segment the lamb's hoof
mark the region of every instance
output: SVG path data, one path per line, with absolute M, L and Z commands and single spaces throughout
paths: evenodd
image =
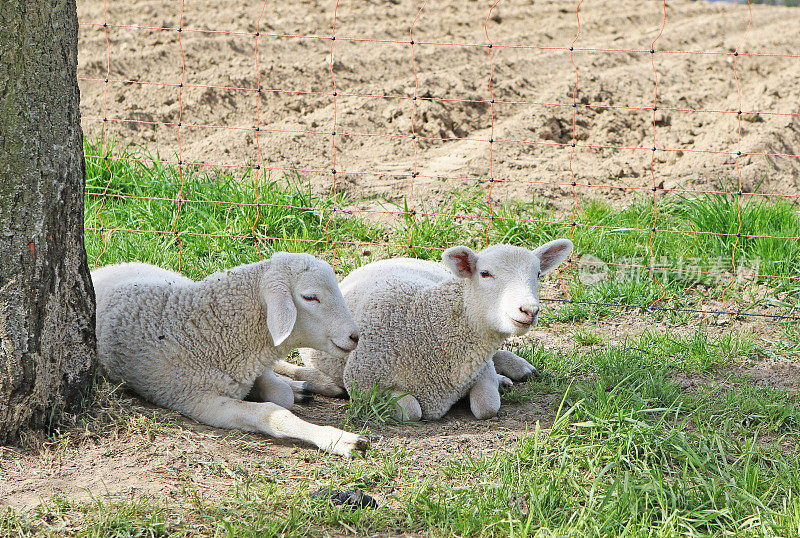
M 484 409 L 473 409 L 473 414 L 477 420 L 485 420 L 496 417 L 498 413 L 499 409 L 491 407 Z
M 311 383 L 307 382 L 302 382 L 300 385 L 298 390 L 296 390 L 294 394 L 295 398 L 295 403 L 307 403 L 313 401 L 313 391 Z
M 330 499 L 333 504 L 346 506 L 354 508 L 378 508 L 377 502 L 370 496 L 357 489 L 350 491 L 344 491 L 333 489 L 323 488 L 311 494 L 311 498 L 324 499 Z
M 304 404 L 311 402 L 314 398 L 312 393 L 301 392 L 297 392 L 294 396 L 295 403 L 299 403 Z
M 525 382 L 534 379 L 539 379 L 541 378 L 541 374 L 536 369 L 532 367 L 532 371 L 529 372 L 525 374 L 519 379 L 516 381 L 521 382 Z
M 370 443 L 369 439 L 363 436 L 359 436 L 355 443 L 353 448 L 357 451 L 363 456 L 370 447 Z M 352 450 L 351 453 L 352 456 Z
M 354 458 L 357 454 L 363 457 L 366 453 L 370 446 L 370 441 L 366 437 L 358 435 L 356 440 L 352 443 L 348 443 L 350 445 L 346 452 L 342 454 L 345 457 L 350 458 Z
M 312 385 L 312 392 L 319 394 L 323 396 L 334 398 L 343 398 L 347 397 L 347 392 L 342 388 L 332 383 L 328 384 Z
M 507 377 L 502 375 L 498 375 L 499 380 L 499 384 L 498 388 L 500 393 L 502 394 L 512 389 L 514 383 L 511 379 Z
M 340 432 L 343 433 L 337 441 L 326 449 L 328 452 L 345 457 L 350 458 L 354 457 L 357 453 L 363 456 L 370 447 L 370 441 L 365 437 L 360 435 L 347 432 Z

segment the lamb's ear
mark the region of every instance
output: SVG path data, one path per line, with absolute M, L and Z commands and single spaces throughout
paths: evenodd
M 556 268 L 562 263 L 569 258 L 573 250 L 573 243 L 568 239 L 558 239 L 547 243 L 537 248 L 533 251 L 534 255 L 538 257 L 540 261 L 540 274 L 544 275 L 550 272 Z
M 442 258 L 443 263 L 457 276 L 461 278 L 469 278 L 475 273 L 476 267 L 477 255 L 471 248 L 464 246 L 454 246 L 444 251 Z
M 273 282 L 263 287 L 267 313 L 267 327 L 275 346 L 282 344 L 290 335 L 294 327 L 297 316 L 297 310 L 295 306 L 289 289 L 285 284 Z

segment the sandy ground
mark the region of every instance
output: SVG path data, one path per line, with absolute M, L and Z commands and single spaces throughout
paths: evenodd
M 124 416 L 134 416 L 134 424 L 159 422 L 162 426 L 151 434 L 134 428 L 73 443 L 67 448 L 54 444 L 41 451 L 26 451 L 7 449 L 0 450 L 0 470 L 5 475 L 0 490 L 0 507 L 6 504 L 19 508 L 31 508 L 55 494 L 79 500 L 109 496 L 118 499 L 131 493 L 161 496 L 177 495 L 182 485 L 191 485 L 214 498 L 225 494 L 237 476 L 215 477 L 214 463 L 223 463 L 247 468 L 249 472 L 258 472 L 293 487 L 299 486 L 302 478 L 311 478 L 330 471 L 330 462 L 341 462 L 339 457 L 324 454 L 305 444 L 265 438 L 259 435 L 208 427 L 166 410 L 153 407 L 131 393 L 123 392 Z M 441 463 L 465 449 L 481 452 L 496 448 L 520 437 L 539 420 L 545 429 L 551 425 L 555 411 L 550 408 L 554 395 L 542 395 L 541 400 L 518 405 L 503 413 L 503 418 L 476 422 L 465 403 L 461 405 L 441 421 L 418 426 L 394 426 L 371 430 L 372 447 L 382 452 L 402 447 L 411 451 L 415 469 L 424 474 L 435 474 Z M 343 401 L 317 397 L 313 403 L 296 407 L 294 412 L 315 423 L 342 427 L 343 414 L 339 409 Z
M 800 54 L 800 9 L 753 5 L 750 31 L 747 5 L 673 0 L 664 11 L 662 3 L 631 0 L 581 3 L 579 37 L 575 1 L 503 0 L 490 12 L 493 2 L 413 2 L 406 0 L 260 2 L 236 3 L 193 0 L 109 1 L 104 19 L 103 2 L 82 0 L 79 66 L 81 85 L 85 131 L 96 134 L 104 116 L 121 143 L 138 142 L 165 159 L 236 167 L 251 164 L 278 169 L 296 169 L 319 190 L 332 187 L 334 155 L 331 131 L 337 131 L 335 157 L 337 188 L 350 191 L 358 198 L 399 199 L 413 194 L 414 203 L 443 201 L 449 193 L 494 179 L 492 199 L 535 197 L 553 207 L 570 210 L 576 202 L 571 183 L 577 181 L 577 201 L 599 197 L 624 203 L 635 195 L 623 187 L 697 189 L 736 188 L 740 173 L 743 191 L 752 191 L 764 179 L 760 192 L 800 193 L 800 158 L 756 155 L 750 153 L 800 154 L 800 62 L 797 57 L 751 56 L 731 53 Z M 651 58 L 658 75 L 658 91 L 654 115 L 655 75 L 649 51 L 654 40 L 656 51 L 704 51 L 716 54 L 657 53 Z M 576 48 L 640 50 L 645 52 L 573 51 L 574 67 L 567 49 L 573 41 Z M 111 25 L 159 27 L 164 29 L 107 28 L 101 27 L 105 19 Z M 471 43 L 473 47 L 435 45 L 427 43 Z M 409 32 L 414 19 L 414 65 Z M 742 151 L 737 174 L 736 151 Z M 359 39 L 402 41 L 379 43 Z

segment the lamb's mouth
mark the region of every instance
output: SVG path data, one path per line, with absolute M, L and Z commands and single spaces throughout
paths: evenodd
M 355 349 L 354 347 L 349 349 L 343 347 L 339 345 L 332 341 L 331 342 L 335 348 L 336 348 L 340 351 L 345 354 L 349 353 Z
M 520 321 L 510 316 L 508 316 L 514 325 L 520 328 L 528 328 L 532 325 L 532 321 L 527 323 L 525 322 Z

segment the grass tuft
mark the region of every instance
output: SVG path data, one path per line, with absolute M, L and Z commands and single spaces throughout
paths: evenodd
M 593 346 L 602 344 L 604 340 L 601 334 L 590 329 L 581 327 L 575 330 L 571 335 L 573 340 L 580 346 Z
M 364 390 L 356 386 L 351 389 L 349 401 L 341 406 L 345 413 L 343 422 L 345 426 L 350 426 L 355 424 L 368 425 L 397 424 L 402 422 L 397 419 L 395 414 L 396 404 L 402 395 L 394 396 L 390 390 L 373 385 L 370 389 Z

